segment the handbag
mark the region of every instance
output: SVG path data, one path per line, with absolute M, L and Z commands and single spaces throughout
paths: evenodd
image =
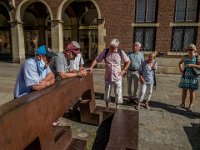
M 156 90 L 157 86 L 156 76 L 156 72 L 153 68 L 154 77 L 153 75 L 154 82 L 153 86 L 153 90 Z M 155 59 L 154 64 L 156 64 L 157 63 Z
M 193 66 L 193 71 L 195 75 L 200 75 L 200 68 L 194 67 Z M 196 55 L 196 63 L 198 66 L 198 55 Z
M 193 67 L 193 72 L 194 70 L 195 75 L 200 75 L 200 69 L 195 67 Z
M 156 78 L 155 71 L 154 69 L 153 73 L 154 71 L 154 78 L 153 76 L 154 79 L 153 90 L 156 90 L 157 86 Z

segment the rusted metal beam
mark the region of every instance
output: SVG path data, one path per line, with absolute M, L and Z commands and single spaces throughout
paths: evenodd
M 34 146 L 43 150 L 54 150 L 67 149 L 66 146 L 70 144 L 71 140 L 71 129 L 69 128 L 57 129 L 52 127 L 52 122 L 54 121 L 64 114 L 75 102 L 80 96 L 83 99 L 89 99 L 93 101 L 95 97 L 94 94 L 92 74 L 88 73 L 88 75 L 81 79 L 78 78 L 68 79 L 56 82 L 54 85 L 46 89 L 39 91 L 33 92 L 17 99 L 4 104 L 5 105 L 0 106 L 0 150 L 13 150 L 34 149 Z M 80 142 L 74 142 L 77 143 L 82 143 Z
M 109 141 L 107 145 L 106 150 L 126 150 L 124 149 L 131 150 L 137 150 L 138 148 L 138 138 L 139 120 L 139 113 L 138 111 L 134 111 L 121 109 L 117 109 L 114 115 L 111 125 Z

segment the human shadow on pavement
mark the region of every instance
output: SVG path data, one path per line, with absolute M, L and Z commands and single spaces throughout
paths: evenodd
M 104 93 L 95 92 L 95 99 L 102 100 L 104 100 Z
M 69 109 L 68 112 L 64 113 L 63 116 L 63 117 L 73 121 L 81 123 L 80 115 L 80 111 L 76 108 L 72 108 L 74 109 Z
M 113 117 L 112 115 L 111 117 L 110 117 L 102 122 L 97 131 L 95 140 L 94 141 L 92 148 L 92 150 L 105 150 L 108 142 L 109 140 L 111 125 Z
M 149 104 L 150 107 L 159 108 L 160 108 L 169 112 L 177 114 L 182 115 L 191 119 L 200 118 L 200 113 L 198 112 L 192 111 L 188 111 L 185 109 L 181 108 L 178 106 L 167 104 L 155 101 L 150 101 Z
M 199 145 L 200 141 L 200 135 L 199 137 L 200 133 L 200 125 L 195 123 L 190 124 L 192 125 L 192 127 L 188 126 L 185 126 L 183 127 L 186 134 L 191 145 L 193 150 L 199 150 L 200 148 L 200 143 Z

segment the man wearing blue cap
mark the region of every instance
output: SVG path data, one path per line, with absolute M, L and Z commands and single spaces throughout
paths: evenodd
M 20 70 L 17 76 L 16 82 L 14 90 L 14 97 L 15 99 L 22 96 L 27 94 L 31 92 L 32 91 L 36 91 L 41 90 L 53 84 L 54 84 L 55 80 L 54 74 L 51 71 L 49 67 L 49 63 L 50 63 L 53 57 L 58 56 L 49 48 L 48 48 L 44 45 L 42 46 L 40 46 L 36 51 L 36 56 L 32 58 L 27 59 L 25 63 L 21 66 Z

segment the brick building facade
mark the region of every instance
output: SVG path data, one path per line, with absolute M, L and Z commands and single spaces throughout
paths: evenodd
M 35 47 L 31 47 L 31 42 L 34 38 L 38 38 L 37 45 L 45 44 L 51 47 L 54 51 L 58 52 L 63 51 L 63 46 L 72 40 L 78 40 L 85 51 L 83 51 L 86 59 L 92 59 L 107 46 L 112 38 L 118 38 L 120 41 L 120 47 L 126 51 L 129 51 L 132 47 L 133 42 L 136 40 L 142 41 L 144 54 L 150 51 L 155 51 L 158 53 L 162 53 L 165 55 L 157 59 L 161 67 L 161 72 L 166 72 L 173 73 L 177 72 L 177 68 L 178 58 L 185 53 L 184 47 L 191 41 L 197 45 L 197 49 L 200 50 L 199 9 L 199 4 L 198 0 L 127 0 L 118 0 L 114 1 L 108 0 L 39 0 L 0 0 L 0 60 L 9 59 L 13 62 L 23 62 L 25 58 L 34 54 Z M 186 19 L 181 20 L 184 16 Z M 183 6 L 186 8 L 182 10 Z M 180 3 L 182 7 L 179 7 Z M 181 13 L 185 11 L 185 14 Z

